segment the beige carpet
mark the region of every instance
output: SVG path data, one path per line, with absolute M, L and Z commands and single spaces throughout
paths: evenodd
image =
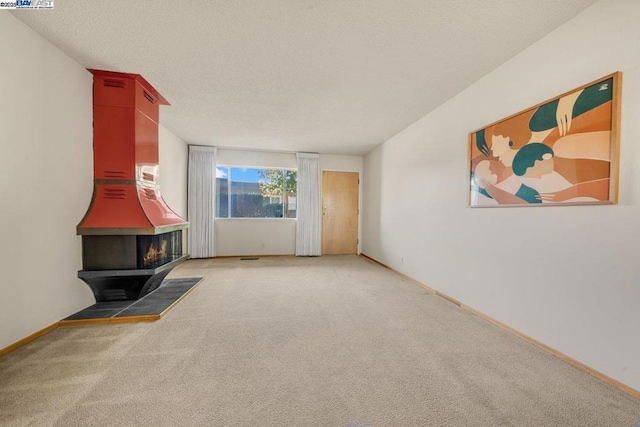
M 164 318 L 156 323 L 63 327 L 0 359 L 0 426 L 351 426 L 635 426 L 640 415 L 640 402 L 379 266 L 358 256 L 313 258 L 266 258 L 254 261 L 234 259 L 192 260 L 177 268 L 170 277 L 205 276 L 205 280 Z

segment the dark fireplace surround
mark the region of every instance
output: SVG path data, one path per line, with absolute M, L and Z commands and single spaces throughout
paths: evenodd
M 77 228 L 77 234 L 82 235 L 82 250 L 83 268 L 77 275 L 92 289 L 97 302 L 139 299 L 158 288 L 166 275 L 177 265 L 189 256 L 183 252 L 183 233 L 188 227 L 188 223 L 172 211 L 163 200 L 157 180 L 159 167 L 158 133 L 159 105 L 169 104 L 141 75 L 97 70 L 89 70 L 94 76 L 93 90 L 94 146 L 94 191 L 89 209 Z

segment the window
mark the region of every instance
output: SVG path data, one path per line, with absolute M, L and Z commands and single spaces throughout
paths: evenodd
M 286 169 L 266 169 L 238 168 L 219 166 L 216 170 L 216 189 L 217 193 L 216 208 L 216 218 L 296 218 L 297 171 Z

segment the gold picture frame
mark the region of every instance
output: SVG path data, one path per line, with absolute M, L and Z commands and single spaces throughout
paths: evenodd
M 619 159 L 620 114 L 622 73 L 616 72 L 570 91 L 470 133 L 469 138 L 469 174 L 470 180 L 469 207 L 529 206 L 615 204 L 617 200 Z

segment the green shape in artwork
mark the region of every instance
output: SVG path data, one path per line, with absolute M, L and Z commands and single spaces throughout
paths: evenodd
M 546 145 L 541 143 L 530 143 L 521 148 L 514 157 L 512 167 L 514 174 L 518 176 L 524 176 L 528 168 L 534 166 L 536 161 L 543 160 L 545 154 L 555 155 L 552 149 Z
M 541 106 L 538 108 L 531 118 L 529 123 L 529 127 L 531 131 L 535 132 L 544 131 L 552 128 L 557 126 L 557 122 L 556 113 L 558 106 L 560 100 L 556 100 Z
M 573 116 L 574 118 L 582 114 L 607 102 L 612 100 L 613 90 L 613 78 L 598 83 L 586 88 L 577 99 L 573 109 Z
M 485 129 L 476 132 L 476 145 L 479 150 L 486 156 L 490 155 L 488 146 L 485 137 Z
M 585 88 L 578 97 L 573 107 L 572 114 L 573 119 L 607 102 L 612 100 L 613 90 L 613 77 Z M 559 102 L 559 98 L 539 107 L 530 119 L 529 126 L 530 130 L 534 132 L 545 131 L 553 128 L 557 126 L 557 121 L 556 114 Z
M 536 190 L 523 184 L 522 184 L 518 191 L 514 194 L 528 203 L 542 203 L 542 201 L 536 198 L 539 194 Z

